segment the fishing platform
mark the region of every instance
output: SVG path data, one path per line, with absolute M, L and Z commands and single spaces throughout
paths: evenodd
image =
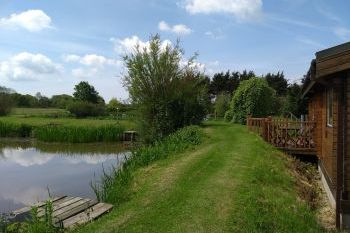
M 86 198 L 76 197 L 61 196 L 52 199 L 52 214 L 53 224 L 57 227 L 66 229 L 71 228 L 90 222 L 104 214 L 110 211 L 113 207 L 113 205 L 105 203 L 99 203 L 98 201 Z M 31 206 L 24 207 L 20 209 L 14 211 L 10 214 L 11 218 L 11 221 L 18 222 L 24 221 L 31 218 L 31 210 L 33 207 L 37 207 L 37 214 L 39 218 L 43 217 L 45 216 L 46 202 L 39 202 Z

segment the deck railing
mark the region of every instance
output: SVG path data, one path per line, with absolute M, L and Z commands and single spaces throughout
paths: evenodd
M 314 135 L 315 125 L 315 121 L 306 121 L 292 120 L 284 118 L 274 118 L 270 117 L 266 118 L 254 118 L 247 116 L 247 126 L 249 130 L 258 134 L 266 141 L 278 148 L 282 149 L 303 150 L 314 150 L 315 146 Z

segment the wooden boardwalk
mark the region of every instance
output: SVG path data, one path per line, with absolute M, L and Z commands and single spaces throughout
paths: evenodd
M 113 205 L 104 203 L 99 203 L 95 200 L 85 198 L 75 197 L 61 196 L 63 197 L 57 197 L 52 199 L 53 209 L 53 224 L 58 227 L 67 229 L 68 228 L 73 228 L 76 226 L 89 222 L 110 211 L 113 207 Z M 30 212 L 32 207 L 24 207 L 11 213 L 12 219 L 14 221 L 23 221 L 30 218 Z M 45 214 L 45 202 L 39 202 L 32 206 L 38 207 L 38 217 L 43 217 Z

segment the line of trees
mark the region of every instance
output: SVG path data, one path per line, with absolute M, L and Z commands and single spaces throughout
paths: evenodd
M 235 95 L 244 95 L 246 99 L 250 93 L 255 98 L 262 88 L 269 87 L 269 89 L 264 89 L 264 92 L 270 93 L 270 97 L 268 103 L 262 102 L 259 104 L 255 101 L 245 99 L 247 105 L 251 106 L 262 107 L 269 110 L 264 114 L 257 114 L 260 115 L 277 115 L 286 116 L 292 114 L 297 117 L 307 112 L 305 100 L 301 99 L 302 84 L 294 83 L 289 83 L 282 72 L 274 73 L 269 73 L 258 78 L 253 71 L 233 72 L 228 71 L 225 73 L 215 73 L 210 83 L 210 93 L 215 100 L 214 103 L 214 111 L 217 117 L 224 117 L 229 120 L 232 120 L 233 116 L 232 108 L 235 103 L 233 99 Z M 248 87 L 242 87 L 247 85 L 245 81 L 249 80 L 254 79 Z M 241 119 L 236 122 L 242 122 L 241 116 L 237 118 Z M 273 102 L 271 109 L 268 105 Z M 238 96 L 234 99 L 238 102 Z M 249 89 L 245 91 L 238 89 Z M 231 111 L 227 111 L 230 109 L 231 107 Z
M 120 117 L 124 114 L 132 112 L 133 108 L 130 104 L 124 103 L 114 98 L 106 105 L 104 99 L 99 94 L 94 87 L 87 82 L 83 81 L 75 86 L 73 95 L 62 94 L 60 95 L 54 95 L 50 98 L 44 96 L 39 92 L 34 96 L 27 94 L 24 95 L 17 93 L 12 89 L 6 87 L 0 86 L 0 117 L 10 113 L 12 108 L 16 107 L 27 108 L 53 108 L 66 109 L 73 115 L 77 117 L 102 116 L 110 115 L 116 117 Z

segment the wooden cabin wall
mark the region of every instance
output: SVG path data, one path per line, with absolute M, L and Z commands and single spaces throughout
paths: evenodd
M 336 130 L 338 126 L 337 117 L 338 97 L 334 91 L 333 104 L 333 127 L 327 126 L 327 91 L 323 88 L 318 88 L 312 96 L 309 101 L 308 109 L 309 111 L 309 120 L 315 120 L 316 123 L 315 134 L 316 152 L 321 164 L 325 176 L 329 186 L 333 193 L 335 195 L 336 175 L 336 169 L 337 139 L 337 134 Z
M 346 149 L 345 153 L 344 162 L 344 169 L 345 167 L 344 173 L 345 185 L 344 189 L 346 197 L 350 198 L 348 194 L 350 193 L 350 71 L 348 71 L 346 75 L 347 75 L 346 79 L 347 79 L 345 95 L 346 101 L 346 128 L 346 132 L 345 130 L 346 136 L 346 145 L 345 149 Z

